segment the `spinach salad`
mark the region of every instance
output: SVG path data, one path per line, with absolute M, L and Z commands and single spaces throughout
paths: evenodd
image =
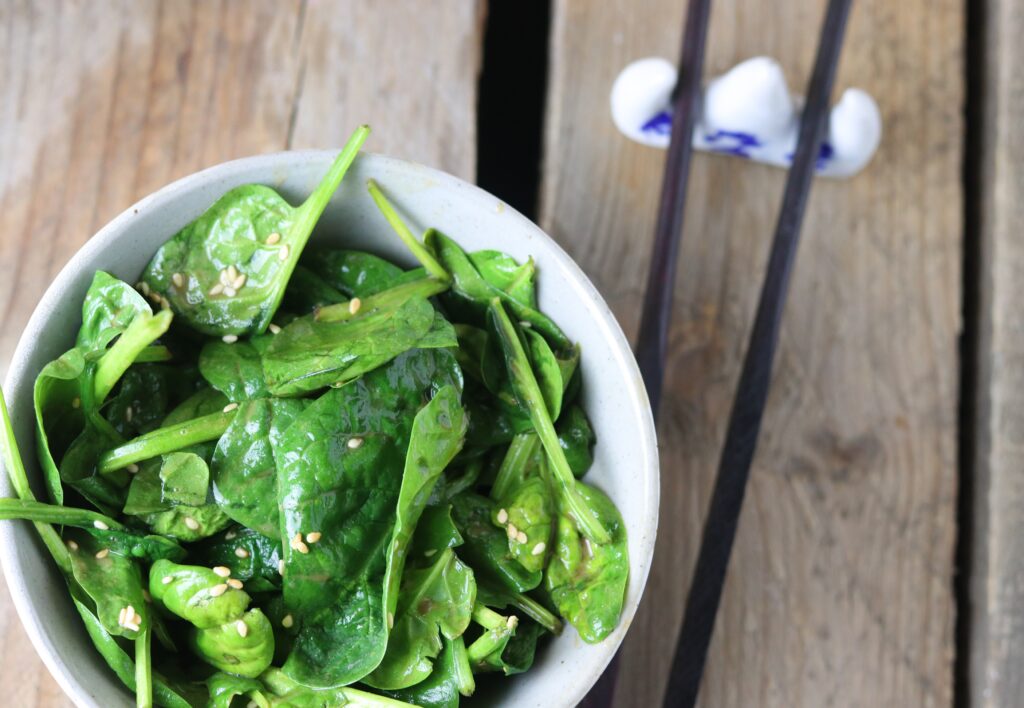
M 537 305 L 535 265 L 496 251 L 467 252 L 437 229 L 416 238 L 372 180 L 367 186 L 382 214 L 422 266 L 408 271 L 367 252 L 305 248 L 312 230 L 369 133 L 365 126 L 355 133 L 310 198 L 295 208 L 266 185 L 234 187 L 159 249 L 135 287 L 97 271 L 82 306 L 82 323 L 74 347 L 42 369 L 34 386 L 38 457 L 49 500 L 37 501 L 28 482 L 1 396 L 4 461 L 18 498 L 0 500 L 0 518 L 33 521 L 64 579 L 94 647 L 143 706 L 457 706 L 480 682 L 528 671 L 538 646 L 569 623 L 586 643 L 602 642 L 619 621 L 629 571 L 624 526 L 616 507 L 600 490 L 580 480 L 590 467 L 595 436 L 580 402 L 580 350 Z

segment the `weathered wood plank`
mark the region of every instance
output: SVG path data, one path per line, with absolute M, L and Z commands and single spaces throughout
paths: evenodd
M 862 86 L 877 96 L 887 129 L 880 152 L 866 173 L 851 181 L 818 183 L 814 189 L 784 326 L 773 391 L 701 696 L 706 706 L 798 706 L 949 705 L 952 699 L 954 600 L 952 590 L 957 481 L 956 458 L 957 338 L 960 326 L 961 184 L 963 4 L 954 0 L 862 0 L 854 9 L 837 86 Z M 694 160 L 660 433 L 663 459 L 662 528 L 646 599 L 626 642 L 616 706 L 659 706 L 729 407 L 755 304 L 785 174 L 776 169 L 700 154 Z M 630 334 L 636 329 L 664 154 L 629 142 L 616 133 L 607 111 L 608 92 L 618 71 L 629 61 L 654 54 L 675 59 L 685 3 L 681 0 L 594 2 L 555 0 L 541 221 L 593 278 Z M 707 64 L 712 75 L 758 53 L 778 58 L 801 93 L 810 69 L 825 0 L 767 3 L 754 0 L 722 0 L 714 6 Z
M 1024 275 L 1024 249 L 1021 244 L 1024 210 L 1020 197 L 1024 190 L 1024 129 L 1020 123 L 1024 107 L 1024 79 L 1018 70 L 1024 54 L 1020 39 L 1024 30 L 1024 6 L 1004 0 L 988 0 L 981 42 L 985 46 L 980 184 L 980 313 L 975 407 L 976 411 L 970 604 L 970 705 L 985 707 L 1019 705 L 1024 693 L 1024 475 L 1024 349 L 1020 296 Z
M 444 0 L 426 8 L 379 3 L 308 0 L 140 1 L 15 0 L 0 3 L 0 159 L 0 311 L 0 371 L 2 375 L 21 330 L 50 279 L 91 234 L 138 198 L 183 175 L 229 159 L 288 147 L 337 147 L 359 122 L 376 124 L 371 149 L 423 161 L 472 179 L 475 162 L 475 107 L 483 1 Z M 18 621 L 4 586 L 0 591 L 0 679 L 7 705 L 47 707 L 69 705 L 39 662 Z M 414 15 L 431 21 L 429 34 L 413 24 Z

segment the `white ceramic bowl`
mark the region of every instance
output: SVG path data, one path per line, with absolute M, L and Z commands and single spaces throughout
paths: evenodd
M 409 254 L 387 225 L 364 189 L 367 178 L 374 177 L 414 227 L 436 226 L 469 250 L 497 248 L 521 260 L 533 255 L 539 267 L 539 305 L 583 348 L 584 404 L 598 437 L 594 466 L 586 478 L 607 492 L 620 509 L 628 530 L 631 570 L 624 612 L 619 627 L 601 645 L 586 645 L 570 627 L 539 655 L 532 671 L 509 680 L 486 702 L 492 705 L 547 708 L 574 706 L 592 686 L 619 646 L 634 616 L 650 568 L 658 519 L 659 471 L 654 425 L 641 377 L 625 337 L 599 293 L 569 256 L 534 224 L 487 193 L 452 176 L 419 165 L 365 153 L 358 158 L 326 210 L 313 238 L 318 242 L 368 250 L 395 261 L 413 264 Z M 40 499 L 45 496 L 36 464 L 32 402 L 33 381 L 42 366 L 72 346 L 80 320 L 80 304 L 96 269 L 104 270 L 133 283 L 158 247 L 227 190 L 245 182 L 271 185 L 296 204 L 303 199 L 326 171 L 336 153 L 311 151 L 281 153 L 243 159 L 216 166 L 174 182 L 129 208 L 88 241 L 53 281 L 36 309 L 18 345 L 4 387 L 22 454 Z M 57 681 L 77 705 L 110 708 L 133 705 L 133 699 L 94 650 L 71 603 L 65 585 L 31 526 L 24 522 L 0 522 L 0 559 L 17 611 L 35 647 Z M 0 494 L 13 496 L 6 475 L 1 476 Z

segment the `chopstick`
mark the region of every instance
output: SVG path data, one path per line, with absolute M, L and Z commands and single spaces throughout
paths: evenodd
M 852 0 L 830 0 L 824 21 L 800 129 L 797 148 L 787 181 L 758 307 L 729 422 L 721 459 L 673 662 L 664 704 L 666 708 L 688 707 L 695 705 L 712 633 L 770 385 L 772 367 L 788 287 L 817 156 L 826 131 L 829 103 L 846 25 Z
M 657 419 L 661 395 L 677 263 L 683 223 L 693 135 L 700 109 L 701 83 L 711 0 L 690 0 L 683 32 L 677 82 L 672 94 L 673 113 L 672 130 L 665 165 L 654 241 L 635 353 L 655 419 Z M 618 651 L 599 679 L 583 699 L 578 708 L 606 708 L 612 704 L 619 664 Z

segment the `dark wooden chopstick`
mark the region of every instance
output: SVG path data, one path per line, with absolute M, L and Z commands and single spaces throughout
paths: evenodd
M 683 33 L 677 81 L 672 94 L 673 117 L 669 148 L 666 157 L 655 235 L 635 353 L 655 419 L 659 409 L 678 254 L 682 231 L 693 135 L 700 109 L 701 83 L 711 0 L 690 0 Z M 612 704 L 619 664 L 617 652 L 602 675 L 580 703 L 578 708 L 606 708 Z
M 665 708 L 686 708 L 695 705 L 713 629 L 770 385 L 773 360 L 803 217 L 818 155 L 826 129 L 833 83 L 852 0 L 830 0 L 824 21 L 800 129 L 797 149 L 788 177 L 752 333 L 735 397 L 701 544 L 664 702 Z

